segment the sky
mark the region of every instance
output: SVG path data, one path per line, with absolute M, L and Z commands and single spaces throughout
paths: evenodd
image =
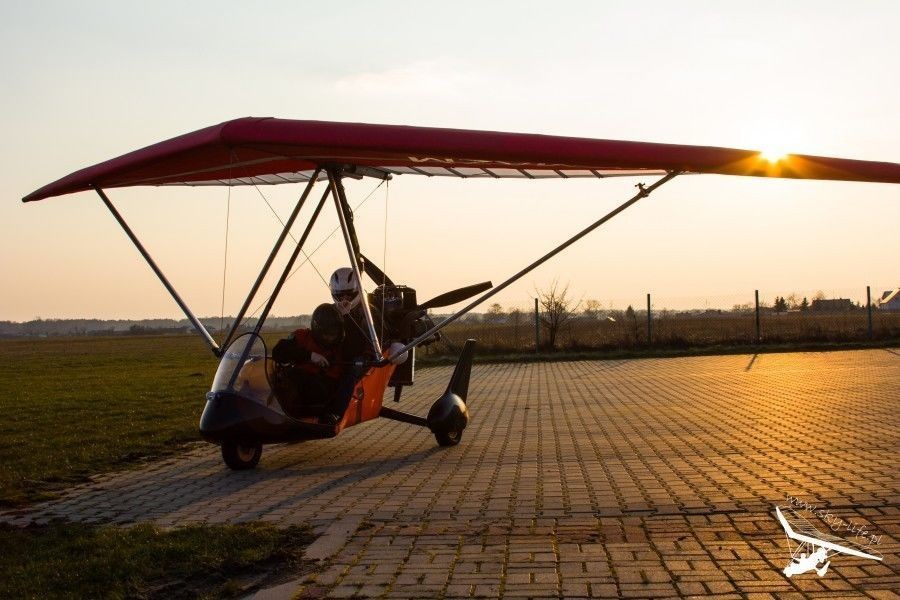
M 434 126 L 720 146 L 900 162 L 899 2 L 742 2 L 387 2 L 16 2 L 0 2 L 0 131 L 0 224 L 0 320 L 181 317 L 179 310 L 98 199 L 88 192 L 22 205 L 20 197 L 75 170 L 174 136 L 234 118 L 252 116 Z M 900 185 L 772 180 L 719 176 L 677 178 L 494 298 L 505 308 L 529 306 L 536 291 L 558 280 L 575 300 L 597 299 L 605 307 L 642 306 L 651 292 L 655 308 L 716 307 L 751 302 L 756 288 L 765 300 L 793 293 L 863 298 L 868 284 L 875 293 L 900 285 Z M 347 184 L 357 222 L 363 252 L 384 265 L 394 280 L 416 287 L 422 300 L 453 288 L 485 280 L 501 281 L 631 196 L 639 179 L 608 181 L 482 181 L 400 176 L 384 187 L 368 180 Z M 194 312 L 205 316 L 235 314 L 281 228 L 267 203 L 284 219 L 301 190 L 296 185 L 261 188 L 135 188 L 110 190 L 110 197 Z M 289 281 L 273 314 L 306 314 L 329 296 L 322 278 L 347 261 L 333 214 L 315 226 L 308 249 L 325 243 Z

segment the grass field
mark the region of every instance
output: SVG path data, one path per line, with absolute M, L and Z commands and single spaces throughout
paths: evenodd
M 756 343 L 755 314 L 725 312 L 711 316 L 660 311 L 653 314 L 651 346 L 658 349 L 672 348 L 681 349 L 714 346 L 750 346 Z M 861 342 L 869 340 L 866 311 L 859 310 L 842 313 L 795 312 L 778 314 L 762 313 L 760 321 L 761 343 L 766 344 L 784 344 Z M 590 350 L 619 351 L 647 347 L 648 328 L 645 313 L 631 318 L 619 314 L 615 321 L 578 317 L 561 326 L 555 348 L 569 351 Z M 535 350 L 535 332 L 533 315 L 520 314 L 518 322 L 510 318 L 498 323 L 474 322 L 456 322 L 446 328 L 446 336 L 456 344 L 470 337 L 478 338 L 481 352 L 505 354 Z M 873 340 L 896 340 L 900 335 L 900 313 L 877 313 L 873 315 Z M 426 354 L 433 355 L 446 352 L 445 346 L 438 344 L 426 349 Z M 542 327 L 541 334 L 542 345 L 546 343 L 548 333 Z
M 303 551 L 313 538 L 308 529 L 296 526 L 283 529 L 260 523 L 212 526 L 198 525 L 166 530 L 147 524 L 126 528 L 55 523 L 39 528 L 0 528 L 0 594 L 4 598 L 78 599 L 87 598 L 139 598 L 168 600 L 174 598 L 226 598 L 243 596 L 254 590 L 287 578 L 295 578 L 309 567 L 302 562 Z
M 186 442 L 199 440 L 197 424 L 217 362 L 205 346 L 193 336 L 78 338 L 0 342 L 0 471 L 0 506 L 15 506 L 51 497 L 55 490 L 93 474 L 140 463 L 142 459 L 178 452 Z M 52 522 L 46 527 L 11 528 L 0 525 L 0 598 L 208 598 L 235 597 L 266 583 L 271 572 L 299 574 L 302 551 L 313 538 L 305 528 L 276 529 L 269 525 L 197 526 L 164 531 L 148 524 L 124 529 Z
M 201 341 L 191 336 L 163 337 L 70 338 L 0 342 L 0 474 L 0 505 L 11 506 L 45 498 L 58 486 L 82 479 L 87 475 L 139 460 L 143 456 L 158 456 L 177 451 L 183 443 L 199 439 L 196 427 L 217 362 Z

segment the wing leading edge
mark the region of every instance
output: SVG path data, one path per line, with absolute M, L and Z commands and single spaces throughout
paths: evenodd
M 23 197 L 26 202 L 97 188 L 170 185 L 253 185 L 288 183 L 307 180 L 316 167 L 331 165 L 367 167 L 389 174 L 530 179 L 661 174 L 670 171 L 768 177 L 900 183 L 900 164 L 791 154 L 775 163 L 765 159 L 760 152 L 727 148 L 467 130 L 247 117 L 230 121 L 166 140 L 72 173 Z

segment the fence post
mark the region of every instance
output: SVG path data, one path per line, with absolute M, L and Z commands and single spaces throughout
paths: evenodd
M 871 293 L 870 286 L 867 286 L 866 290 L 867 296 L 867 305 L 868 327 L 868 338 L 871 340 L 873 337 L 873 325 L 872 312 Z
M 756 337 L 756 341 L 758 344 L 761 340 L 760 317 L 759 292 L 758 290 L 755 290 L 755 317 Z
M 651 301 L 651 294 L 647 292 L 647 323 L 648 329 L 647 340 L 648 348 L 652 342 L 652 324 Z
M 535 353 L 538 353 L 540 349 L 540 332 L 539 309 L 539 305 L 538 300 L 536 297 L 534 300 L 534 313 L 535 335 Z

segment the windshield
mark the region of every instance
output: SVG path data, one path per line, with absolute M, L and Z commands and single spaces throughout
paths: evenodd
M 265 405 L 269 404 L 272 394 L 269 378 L 266 346 L 262 339 L 256 335 L 249 333 L 241 336 L 229 345 L 222 357 L 211 388 L 212 392 L 228 391 Z

